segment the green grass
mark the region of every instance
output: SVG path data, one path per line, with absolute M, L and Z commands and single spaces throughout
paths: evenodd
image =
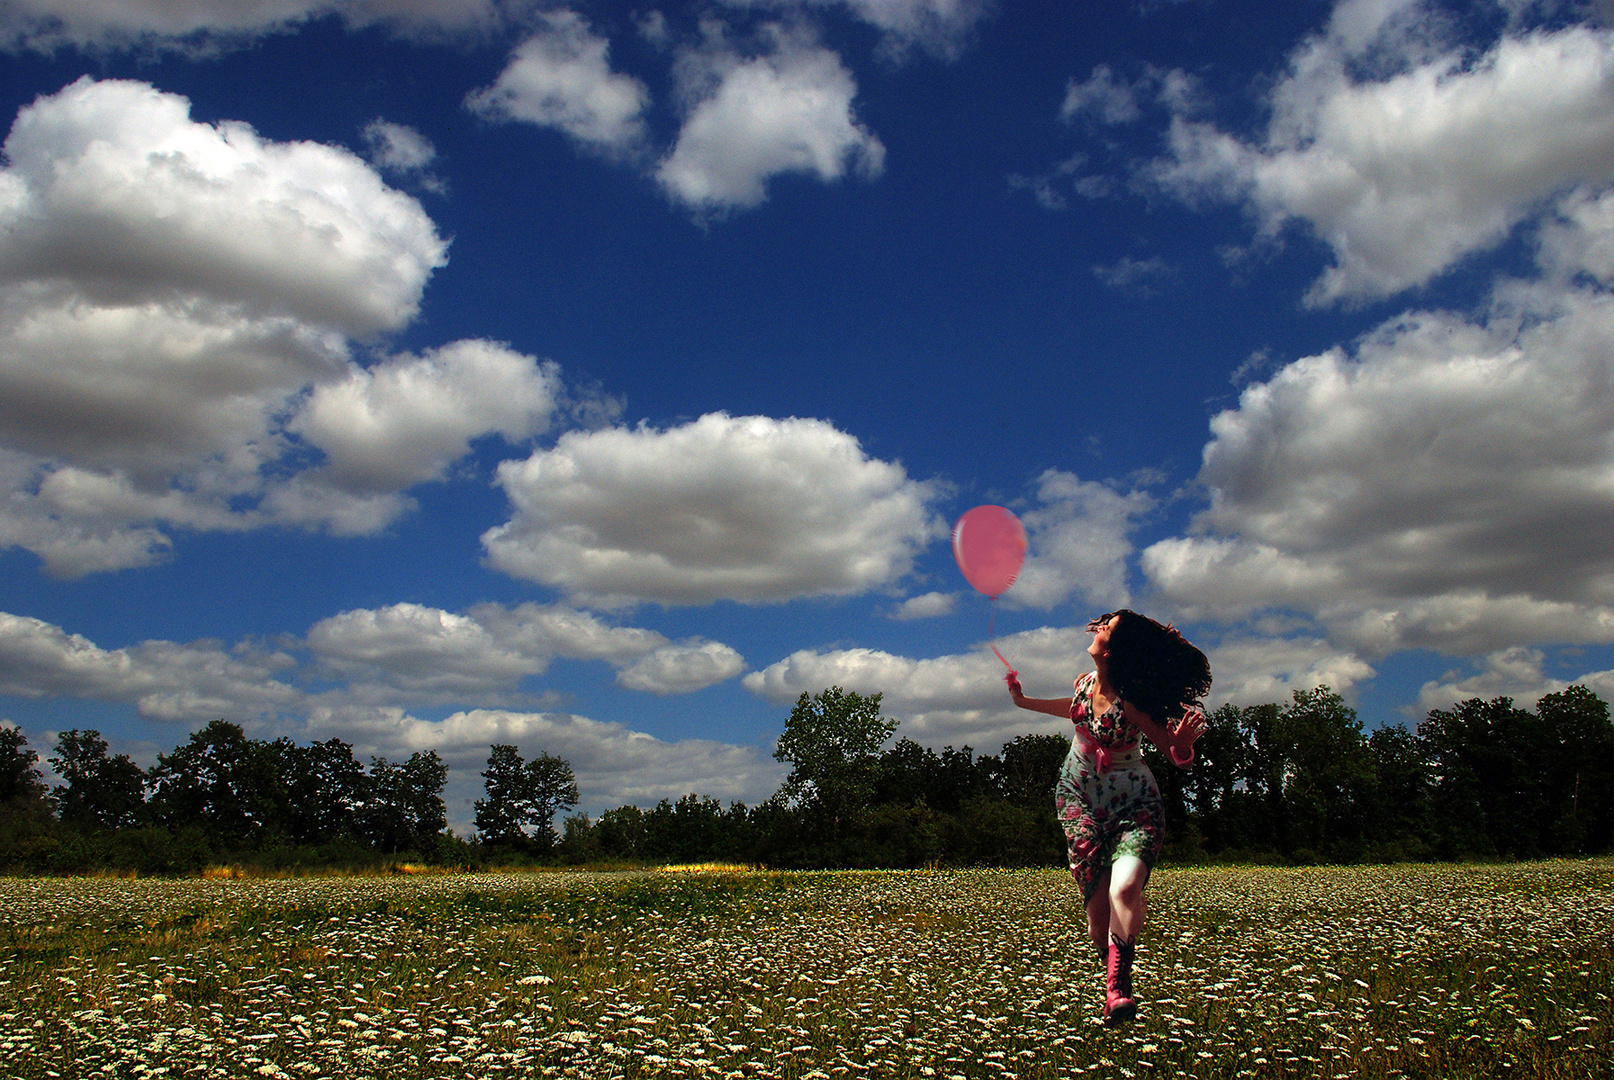
M 1140 1021 L 1116 1032 L 1098 1023 L 1102 984 L 1074 887 L 1062 872 L 535 874 L 217 880 L 0 879 L 0 1077 L 347 1077 L 638 1076 L 781 1077 L 1167 1077 L 1607 1077 L 1614 1069 L 1614 861 L 1489 866 L 1161 869 L 1150 886 L 1150 919 L 1139 954 Z

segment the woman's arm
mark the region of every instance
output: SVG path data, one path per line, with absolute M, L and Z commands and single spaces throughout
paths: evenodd
M 1016 672 L 1011 671 L 1005 678 L 1013 703 L 1020 708 L 1040 712 L 1059 717 L 1070 719 L 1073 698 L 1051 699 L 1035 699 L 1025 696 L 1018 680 Z
M 1123 701 L 1123 707 L 1126 718 L 1157 746 L 1178 768 L 1185 768 L 1193 761 L 1193 743 L 1204 732 L 1205 722 L 1202 714 L 1197 709 L 1191 710 L 1178 720 L 1174 728 L 1169 728 L 1156 722 L 1149 716 L 1131 704 Z

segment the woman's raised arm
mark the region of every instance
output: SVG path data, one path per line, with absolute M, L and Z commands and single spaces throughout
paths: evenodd
M 1069 719 L 1073 699 L 1069 697 L 1060 699 L 1036 699 L 1025 696 L 1017 677 L 1017 673 L 1011 670 L 1005 677 L 1013 703 L 1020 708 Z

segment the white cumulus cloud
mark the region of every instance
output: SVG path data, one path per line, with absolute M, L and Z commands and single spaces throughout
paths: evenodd
M 1028 535 L 1028 553 L 1023 569 L 1004 599 L 1020 606 L 1047 609 L 1075 596 L 1085 603 L 1111 609 L 1126 605 L 1130 596 L 1127 580 L 1129 560 L 1134 550 L 1130 536 L 1137 519 L 1154 507 L 1154 497 L 1136 490 L 1122 494 L 1106 484 L 1085 480 L 1061 470 L 1048 470 L 1038 480 L 1035 505 L 1021 516 Z
M 899 721 L 896 737 L 907 737 L 926 745 L 968 745 L 993 753 L 1002 743 L 1030 730 L 1068 734 L 1068 721 L 1061 726 L 1050 718 L 1015 708 L 1009 699 L 1004 681 L 1005 668 L 983 643 L 975 652 L 930 658 L 911 658 L 873 649 L 801 650 L 743 678 L 741 685 L 758 696 L 782 706 L 794 703 L 802 693 L 815 694 L 832 685 L 863 694 L 882 693 L 882 713 Z M 1028 694 L 1035 697 L 1056 697 L 1070 693 L 1075 678 L 1092 667 L 1086 652 L 1089 637 L 1080 630 L 1044 628 L 998 638 L 996 645 L 1017 670 Z
M 1215 417 L 1200 476 L 1211 497 L 1193 535 L 1161 541 L 1143 552 L 1143 569 L 1167 598 L 1203 616 L 1237 617 L 1267 607 L 1305 611 L 1329 628 L 1331 639 L 1375 657 L 1408 647 L 1473 655 L 1543 641 L 1614 642 L 1614 561 L 1607 544 L 1607 523 L 1614 518 L 1614 401 L 1605 390 L 1614 376 L 1614 298 L 1598 274 L 1610 224 L 1599 199 L 1577 194 L 1567 198 L 1543 247 L 1542 279 L 1501 283 L 1483 317 L 1416 311 L 1387 322 L 1355 344 L 1294 362 L 1243 392 L 1237 406 Z
M 371 162 L 385 172 L 417 182 L 426 189 L 441 194 L 446 192 L 446 184 L 429 170 L 437 155 L 436 148 L 428 138 L 415 129 L 376 117 L 362 129 L 361 136 Z
M 955 56 L 960 52 L 975 26 L 990 15 L 996 6 L 991 0 L 808 0 L 815 6 L 844 6 L 854 16 L 882 30 L 887 36 L 888 44 L 900 50 L 912 45 L 917 45 L 942 56 Z
M 199 52 L 212 52 L 245 45 L 265 35 L 289 31 L 312 20 L 338 14 L 353 28 L 381 23 L 400 33 L 431 36 L 486 31 L 507 18 L 513 5 L 503 0 L 9 0 L 0 7 L 0 49 L 34 48 L 48 52 L 67 44 L 93 50 L 152 47 Z
M 398 356 L 366 368 L 349 364 L 346 379 L 317 386 L 291 428 L 326 453 L 328 471 L 342 485 L 379 489 L 405 487 L 422 480 L 441 479 L 449 465 L 468 454 L 470 439 L 496 432 L 515 444 L 547 430 L 560 392 L 559 368 L 551 363 L 540 364 L 495 342 L 460 341 L 418 357 Z
M 892 614 L 891 618 L 902 621 L 940 617 L 951 614 L 957 605 L 958 594 L 937 592 L 934 591 L 905 599 Z
M 1473 698 L 1489 700 L 1499 697 L 1510 697 L 1521 708 L 1534 709 L 1543 696 L 1560 692 L 1572 685 L 1582 685 L 1606 701 L 1614 694 L 1614 671 L 1587 672 L 1572 680 L 1555 679 L 1544 671 L 1546 656 L 1541 650 L 1525 646 L 1514 646 L 1480 657 L 1478 671 L 1449 671 L 1439 680 L 1431 680 L 1421 687 L 1415 707 L 1415 715 L 1421 717 L 1436 709 L 1449 709 L 1458 702 Z
M 257 318 L 282 317 L 359 336 L 397 328 L 413 319 L 426 278 L 445 261 L 445 244 L 415 200 L 386 186 L 370 167 L 344 149 L 312 143 L 273 143 L 236 121 L 212 125 L 190 120 L 188 100 L 133 81 L 96 81 L 87 77 L 20 110 L 3 148 L 8 164 L 0 181 L 0 219 L 8 238 L 0 253 L 0 279 L 49 286 L 69 282 L 79 297 L 122 310 L 201 298 Z
M 733 677 L 745 667 L 737 651 L 720 643 L 695 640 L 674 644 L 655 631 L 611 624 L 590 613 L 559 605 L 524 604 L 511 608 L 491 603 L 478 604 L 463 614 L 406 602 L 377 609 L 356 609 L 323 620 L 311 627 L 305 642 L 326 674 L 347 680 L 347 696 L 367 703 L 491 703 L 515 700 L 523 679 L 546 672 L 554 658 L 605 661 L 618 669 L 618 683 L 628 688 L 659 694 L 690 693 Z
M 1288 702 L 1294 692 L 1326 686 L 1351 701 L 1358 686 L 1376 676 L 1376 669 L 1353 653 L 1317 637 L 1271 638 L 1239 634 L 1205 650 L 1212 669 L 1213 683 L 1209 704 L 1251 705 Z
M 744 660 L 736 650 L 719 642 L 690 642 L 667 645 L 657 649 L 622 669 L 617 676 L 617 683 L 627 688 L 661 695 L 692 692 L 730 679 L 744 670 Z
M 302 695 L 280 677 L 295 661 L 288 655 L 243 644 L 232 650 L 210 641 L 183 643 L 156 640 L 114 650 L 103 649 L 84 637 L 38 619 L 0 612 L 0 692 L 27 697 L 61 696 L 135 705 L 141 715 L 151 719 L 199 723 L 222 717 L 244 721 L 300 702 Z
M 465 102 L 472 111 L 493 120 L 525 122 L 558 129 L 588 147 L 627 156 L 641 151 L 647 136 L 643 115 L 650 102 L 649 92 L 640 80 L 610 70 L 608 41 L 594 33 L 583 18 L 574 11 L 562 10 L 539 15 L 537 31 L 517 48 L 494 84 L 471 93 Z
M 132 704 L 146 718 L 196 724 L 221 717 L 288 730 L 305 720 L 339 713 L 379 717 L 416 705 L 468 705 L 543 700 L 554 695 L 521 692 L 523 679 L 544 673 L 557 657 L 604 661 L 617 669 L 626 688 L 662 695 L 693 692 L 734 677 L 745 667 L 740 654 L 727 645 L 695 639 L 674 643 L 654 631 L 610 624 L 588 613 L 557 606 L 484 604 L 460 614 L 409 602 L 380 608 L 350 610 L 315 623 L 301 643 L 285 642 L 275 649 L 249 639 L 231 646 L 211 639 L 185 643 L 151 639 L 113 650 L 40 619 L 0 612 L 0 693 L 28 698 L 55 697 Z
M 514 686 L 524 677 L 545 670 L 550 656 L 524 649 L 483 626 L 474 618 L 412 603 L 398 603 L 382 609 L 349 611 L 317 622 L 307 634 L 307 645 L 326 669 L 355 679 L 382 679 L 403 692 L 432 699 L 444 693 L 462 700 L 466 694 L 485 693 Z
M 857 84 L 835 52 L 775 28 L 769 53 L 745 58 L 723 44 L 685 51 L 679 65 L 685 93 L 693 102 L 671 153 L 659 165 L 656 176 L 674 199 L 699 211 L 716 212 L 753 207 L 766 200 L 768 180 L 785 173 L 807 173 L 827 182 L 838 181 L 851 171 L 870 179 L 883 171 L 884 145 L 855 119 L 853 104 Z
M 1180 115 L 1171 128 L 1171 155 L 1154 169 L 1154 179 L 1192 201 L 1206 197 L 1241 200 L 1255 213 L 1265 234 L 1275 236 L 1290 222 L 1302 222 L 1333 251 L 1334 264 L 1314 285 L 1307 299 L 1316 304 L 1373 299 L 1423 285 L 1468 255 L 1497 245 L 1547 201 L 1581 185 L 1604 186 L 1614 179 L 1614 34 L 1587 26 L 1506 34 L 1483 54 L 1429 48 L 1433 25 L 1423 3 L 1352 1 L 1339 5 L 1329 31 L 1296 50 L 1288 73 L 1272 93 L 1273 114 L 1264 136 L 1246 141 Z
M 910 479 L 900 465 L 868 458 L 854 438 L 819 420 L 740 417 L 716 413 L 665 431 L 646 426 L 565 433 L 552 448 L 500 466 L 498 477 L 515 510 L 510 521 L 483 534 L 490 564 L 510 575 L 542 583 L 600 606 L 649 601 L 671 604 L 703 604 L 717 600 L 776 601 L 811 595 L 853 595 L 889 585 L 909 572 L 917 551 L 946 533 L 931 510 L 935 486 Z
M 376 349 L 365 367 L 354 361 L 354 343 L 403 328 L 414 319 L 430 274 L 446 262 L 446 243 L 415 199 L 387 186 L 372 166 L 341 147 L 265 140 L 244 123 L 196 123 L 186 99 L 135 81 L 96 81 L 87 77 L 20 110 L 5 143 L 0 184 L 0 437 L 0 544 L 25 547 L 61 577 L 145 564 L 165 555 L 168 527 L 239 530 L 274 524 L 324 528 L 342 536 L 375 532 L 412 506 L 404 488 L 442 477 L 477 437 L 496 433 L 517 444 L 547 429 L 560 391 L 555 368 L 488 342 L 458 342 L 415 356 L 387 357 Z

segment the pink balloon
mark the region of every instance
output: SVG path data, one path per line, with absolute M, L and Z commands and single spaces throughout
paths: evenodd
M 994 598 L 1006 591 L 1014 582 L 1022 566 L 1027 548 L 1026 534 L 1017 517 L 1008 509 L 994 505 L 982 505 L 967 511 L 955 525 L 952 536 L 955 559 L 969 583 L 980 592 Z

